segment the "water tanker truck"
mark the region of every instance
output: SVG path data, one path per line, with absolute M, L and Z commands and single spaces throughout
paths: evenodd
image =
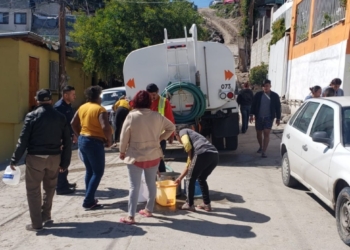
M 178 39 L 168 39 L 167 30 L 163 29 L 165 35 L 163 43 L 139 49 L 131 52 L 125 60 L 123 70 L 127 98 L 131 99 L 140 90 L 146 90 L 146 86 L 150 83 L 155 83 L 159 89 L 159 94 L 170 101 L 177 126 L 182 127 L 191 127 L 205 136 L 210 137 L 213 144 L 219 149 L 236 150 L 238 144 L 239 124 L 238 105 L 235 99 L 234 91 L 236 87 L 234 72 L 235 67 L 232 52 L 223 43 L 197 41 L 197 29 L 194 23 L 189 31 L 192 37 L 188 37 L 186 27 L 184 29 L 185 37 Z

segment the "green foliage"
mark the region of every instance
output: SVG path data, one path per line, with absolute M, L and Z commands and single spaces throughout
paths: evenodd
M 345 8 L 347 4 L 347 0 L 339 0 L 340 2 L 340 6 L 344 8 Z
M 217 4 L 213 6 L 209 7 L 216 10 L 216 15 L 223 18 L 235 18 L 239 16 L 240 16 L 240 5 L 237 3 L 234 3 L 230 4 Z
M 277 20 L 272 24 L 272 36 L 271 40 L 269 44 L 269 49 L 270 51 L 270 46 L 275 44 L 281 39 L 285 36 L 286 29 L 285 24 L 285 19 L 283 18 L 281 18 Z
M 240 32 L 241 36 L 246 37 L 250 37 L 251 35 L 251 28 L 249 24 L 249 11 L 250 5 L 252 0 L 242 0 L 240 1 L 241 9 L 241 13 L 242 19 L 241 28 Z
M 255 85 L 261 85 L 266 78 L 268 73 L 268 65 L 263 62 L 262 63 L 262 64 L 251 69 L 250 72 L 249 78 L 250 84 Z
M 162 43 L 164 38 L 164 28 L 167 28 L 169 38 L 177 38 L 185 36 L 183 28 L 185 25 L 189 29 L 193 23 L 197 23 L 198 35 L 199 39 L 203 39 L 207 35 L 205 30 L 202 27 L 203 19 L 193 8 L 193 4 L 184 0 L 180 0 L 169 2 L 166 0 L 158 0 L 158 2 L 164 2 L 164 4 L 145 3 L 141 4 L 136 0 L 112 0 L 106 3 L 105 8 L 96 11 L 95 16 L 88 16 L 83 13 L 77 17 L 77 21 L 74 26 L 74 31 L 69 35 L 80 45 L 77 49 L 79 57 L 84 63 L 83 68 L 87 73 L 98 72 L 121 75 L 123 64 L 126 57 L 131 51 L 154 44 Z

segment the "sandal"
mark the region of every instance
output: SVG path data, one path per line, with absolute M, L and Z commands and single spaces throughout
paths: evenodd
M 152 213 L 145 209 L 143 209 L 139 211 L 139 214 L 145 217 L 151 217 L 154 215 Z
M 196 208 L 210 212 L 208 211 L 212 211 L 211 205 L 210 204 L 206 204 L 202 203 L 202 204 L 196 206 Z
M 190 211 L 195 212 L 196 210 L 193 204 L 191 207 L 188 203 L 186 203 L 179 209 L 184 210 L 186 210 Z
M 125 218 L 120 218 L 120 222 L 125 224 L 130 225 L 135 224 L 135 222 L 132 218 L 131 220 L 130 217 L 123 217 Z

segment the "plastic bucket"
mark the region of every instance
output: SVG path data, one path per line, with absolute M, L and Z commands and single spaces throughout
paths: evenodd
M 174 181 L 169 180 L 166 180 L 162 181 L 158 181 L 156 182 L 157 190 L 156 197 L 156 201 L 159 205 L 164 206 L 172 206 L 176 204 L 176 188 L 177 186 Z
M 197 198 L 198 198 L 202 197 L 202 193 L 199 185 L 198 180 L 196 180 L 195 185 L 194 197 Z M 184 179 L 184 193 L 187 197 L 187 188 L 188 180 L 186 179 Z
M 174 181 L 182 174 L 175 172 L 161 172 L 159 178 L 160 181 L 166 180 L 170 180 Z M 179 183 L 179 185 L 177 187 L 176 192 L 176 196 L 180 196 L 182 192 L 181 185 L 181 183 Z

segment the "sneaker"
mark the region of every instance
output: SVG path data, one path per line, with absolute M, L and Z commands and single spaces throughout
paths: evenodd
M 193 204 L 191 207 L 188 203 L 185 203 L 181 208 L 181 210 L 186 210 L 190 211 L 195 212 L 196 210 Z
M 264 153 L 262 153 L 261 157 L 263 158 L 267 158 L 267 155 Z
M 60 190 L 56 190 L 56 194 L 59 195 L 64 195 L 71 194 L 75 192 L 75 190 L 70 188 L 65 188 L 67 189 Z
M 86 212 L 87 211 L 94 210 L 103 209 L 104 207 L 105 206 L 101 204 L 97 204 L 97 203 L 89 207 L 87 207 L 83 206 Z
M 259 148 L 257 152 L 258 153 L 262 153 L 262 148 Z
M 28 224 L 27 226 L 26 224 L 26 228 L 25 226 L 26 230 L 31 231 L 38 232 L 44 229 L 42 228 L 44 227 L 38 228 L 33 228 L 32 224 Z
M 45 220 L 43 217 L 42 221 L 43 225 L 49 224 L 54 222 L 53 221 L 50 216 L 49 218 L 45 218 Z
M 196 206 L 197 210 L 198 209 L 204 210 L 210 212 L 208 211 L 212 211 L 211 204 L 206 204 L 202 203 L 202 204 Z

